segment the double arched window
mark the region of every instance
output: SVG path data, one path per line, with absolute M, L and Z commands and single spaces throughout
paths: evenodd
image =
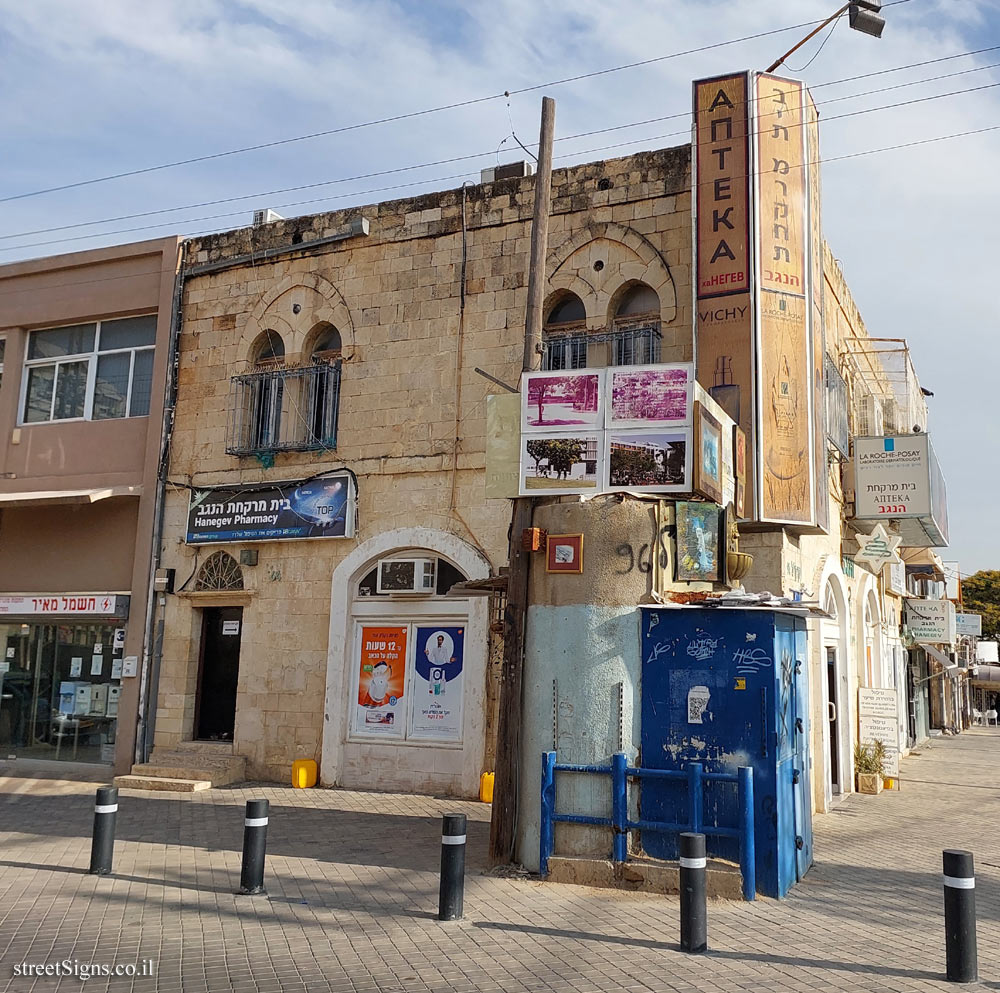
M 544 323 L 545 355 L 542 368 L 554 370 L 656 363 L 660 361 L 660 302 L 657 293 L 644 282 L 627 283 L 612 299 L 612 304 L 605 328 L 588 329 L 586 310 L 581 297 L 567 290 L 562 292 L 551 301 Z
M 330 323 L 324 322 L 315 326 L 306 336 L 300 352 L 287 363 L 285 341 L 276 330 L 265 329 L 254 339 L 247 354 L 250 371 L 233 377 L 228 449 L 229 454 L 266 456 L 279 451 L 303 451 L 335 448 L 339 404 L 342 339 L 339 330 Z

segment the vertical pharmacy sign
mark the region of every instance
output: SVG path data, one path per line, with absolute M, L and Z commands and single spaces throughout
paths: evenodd
M 757 233 L 758 395 L 759 410 L 758 487 L 760 520 L 805 524 L 813 522 L 812 461 L 813 436 L 811 343 L 809 337 L 811 301 L 807 238 L 807 184 L 805 88 L 801 82 L 765 74 L 755 75 L 756 118 L 755 135 Z
M 714 394 L 729 415 L 739 424 L 750 443 L 750 451 L 756 450 L 754 416 L 754 346 L 751 283 L 752 266 L 749 77 L 746 72 L 695 81 L 694 85 L 694 191 L 696 275 L 695 282 L 696 348 L 697 380 L 706 388 L 719 388 Z M 753 516 L 753 468 L 747 467 L 748 516 Z

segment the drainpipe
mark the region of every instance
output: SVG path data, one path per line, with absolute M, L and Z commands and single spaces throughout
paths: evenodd
M 163 638 L 163 617 L 156 618 L 156 601 L 155 578 L 162 562 L 162 538 L 164 527 L 166 482 L 177 392 L 178 344 L 184 283 L 186 276 L 183 254 L 175 279 L 168 352 L 167 377 L 161 426 L 160 456 L 158 461 L 151 563 L 148 583 L 143 644 L 144 648 L 134 757 L 137 764 L 147 761 L 152 748 Z M 155 620 L 156 636 L 152 636 Z M 181 251 L 186 254 L 186 244 Z

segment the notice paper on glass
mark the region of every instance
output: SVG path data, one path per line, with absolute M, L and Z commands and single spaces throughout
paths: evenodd
M 90 671 L 91 675 L 101 675 L 103 663 L 103 655 L 93 655 Z
M 79 677 L 82 672 L 83 657 L 71 658 L 70 675 L 71 678 Z
M 111 679 L 121 679 L 122 677 L 123 660 L 120 658 L 116 658 L 112 660 L 111 673 Z

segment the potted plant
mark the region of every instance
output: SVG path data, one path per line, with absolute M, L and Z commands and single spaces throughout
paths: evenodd
M 883 766 L 885 755 L 885 746 L 879 739 L 870 744 L 856 744 L 854 756 L 858 792 L 865 794 L 877 795 L 883 791 Z

